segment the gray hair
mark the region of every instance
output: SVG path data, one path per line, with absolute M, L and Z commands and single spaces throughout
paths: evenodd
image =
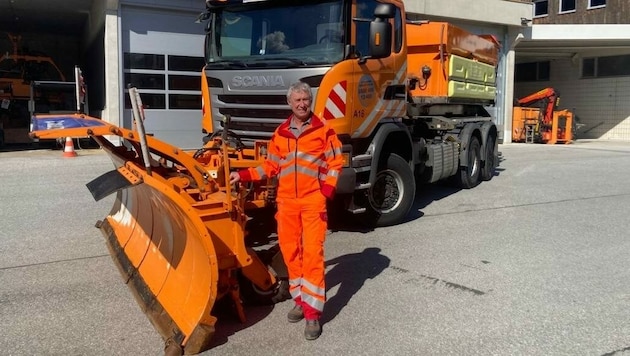
M 287 92 L 287 102 L 289 99 L 291 94 L 295 92 L 303 92 L 308 94 L 310 99 L 311 99 L 312 101 L 313 97 L 310 85 L 304 82 L 297 82 L 292 84 L 291 84 Z

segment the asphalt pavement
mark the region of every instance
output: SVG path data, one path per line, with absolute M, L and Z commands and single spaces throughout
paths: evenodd
M 570 145 L 500 144 L 501 164 L 494 178 L 471 190 L 458 190 L 447 184 L 422 186 L 407 222 L 395 226 L 371 229 L 348 225 L 333 225 L 326 242 L 328 300 L 323 318 L 323 335 L 316 341 L 303 339 L 303 323 L 291 324 L 286 321 L 290 300 L 273 306 L 246 308 L 247 322 L 241 324 L 233 314 L 221 312 L 213 347 L 201 355 L 617 355 L 630 355 L 630 242 L 629 236 L 630 190 L 630 142 L 580 140 Z M 77 149 L 78 157 L 64 158 L 60 150 L 0 151 L 0 348 L 2 355 L 158 355 L 163 353 L 163 341 L 138 306 L 111 259 L 103 237 L 94 224 L 106 216 L 113 203 L 113 195 L 95 203 L 85 184 L 114 167 L 104 153 L 97 149 Z

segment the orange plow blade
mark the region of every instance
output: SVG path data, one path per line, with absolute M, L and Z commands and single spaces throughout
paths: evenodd
M 224 183 L 230 162 L 225 145 L 203 147 L 203 159 L 149 136 L 140 140 L 136 131 L 120 128 L 94 118 L 76 114 L 38 118 L 34 125 L 33 137 L 46 139 L 73 136 L 91 136 L 111 158 L 115 169 L 89 182 L 87 186 L 97 201 L 116 192 L 115 203 L 109 215 L 102 221 L 97 222 L 97 226 L 105 236 L 110 253 L 141 308 L 164 339 L 167 354 L 194 354 L 210 349 L 217 319 L 212 314 L 216 301 L 224 297 L 231 298 L 238 317 L 244 322 L 245 316 L 240 298 L 244 291 L 259 291 L 259 296 L 278 302 L 288 298 L 288 281 L 279 282 L 277 273 L 270 266 L 278 260 L 278 254 L 264 254 L 245 244 L 245 225 L 249 218 L 245 213 L 245 196 L 243 188 L 237 190 Z M 104 137 L 113 135 L 123 138 L 128 145 L 116 146 Z M 247 283 L 247 288 L 239 289 L 241 283 Z
M 216 253 L 206 230 L 201 221 L 196 221 L 185 213 L 182 207 L 146 182 L 144 184 L 120 191 L 117 195 L 116 204 L 110 215 L 99 226 L 106 238 L 110 252 L 143 310 L 166 341 L 185 346 L 186 353 L 197 353 L 208 348 L 214 332 L 215 319 L 210 313 L 217 296 L 218 269 Z

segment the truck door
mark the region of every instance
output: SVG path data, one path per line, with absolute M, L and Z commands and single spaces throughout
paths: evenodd
M 352 114 L 352 137 L 368 137 L 381 118 L 402 116 L 400 108 L 404 109 L 404 100 L 391 100 L 392 94 L 391 86 L 404 83 L 406 72 L 399 57 L 402 47 L 402 20 L 401 9 L 397 7 L 396 18 L 388 20 L 392 25 L 394 35 L 392 54 L 389 58 L 371 59 L 362 64 L 357 60 L 354 65 L 354 91 L 348 93 L 351 97 L 354 108 Z M 369 34 L 370 23 L 366 21 L 353 21 L 351 29 L 351 39 L 359 56 L 364 56 L 368 54 Z M 362 19 L 373 19 L 376 6 L 382 2 L 374 0 L 354 0 L 352 11 L 352 17 Z

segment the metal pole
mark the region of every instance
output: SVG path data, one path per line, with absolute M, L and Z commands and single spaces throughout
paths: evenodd
M 80 70 L 78 66 L 75 66 L 75 91 L 76 105 L 77 113 L 81 113 L 81 109 L 80 90 Z
M 146 141 L 146 136 L 143 123 L 144 119 L 143 113 L 141 109 L 141 100 L 136 87 L 130 87 L 129 90 L 130 99 L 133 111 L 133 115 L 136 129 L 138 133 L 140 140 L 142 155 L 147 174 L 152 176 L 152 173 L 147 142 Z

